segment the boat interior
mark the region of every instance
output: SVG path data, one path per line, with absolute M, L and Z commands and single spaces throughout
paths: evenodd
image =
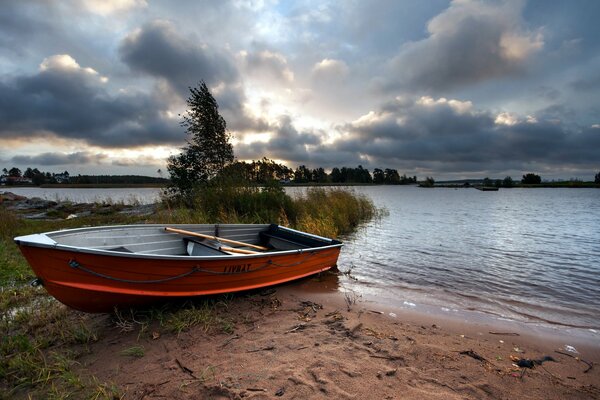
M 327 239 L 297 231 L 274 224 L 174 224 L 167 227 L 173 231 L 165 231 L 166 225 L 136 225 L 100 227 L 58 231 L 46 235 L 58 244 L 63 245 L 96 250 L 153 255 L 202 256 L 253 254 L 261 252 L 269 252 L 321 247 L 341 243 L 335 240 Z M 202 238 L 194 234 L 205 235 L 218 238 Z M 231 244 L 229 241 L 240 242 Z M 259 251 L 256 246 L 262 247 Z

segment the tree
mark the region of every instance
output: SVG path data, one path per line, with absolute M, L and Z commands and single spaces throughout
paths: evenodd
M 525 175 L 523 175 L 521 182 L 524 184 L 540 184 L 541 182 L 541 178 L 540 176 L 533 173 L 529 173 Z
M 310 169 L 308 169 L 305 165 L 301 165 L 295 170 L 294 175 L 294 182 L 299 183 L 306 183 L 311 181 L 312 177 L 312 173 Z
M 181 126 L 185 128 L 188 135 L 187 144 L 182 150 L 180 154 L 169 157 L 167 165 L 167 169 L 171 177 L 171 184 L 168 190 L 173 194 L 189 197 L 197 187 L 204 186 L 229 164 L 234 160 L 233 148 L 230 142 L 231 136 L 227 130 L 225 121 L 218 111 L 218 104 L 208 89 L 204 81 L 200 81 L 197 88 L 189 88 L 190 96 L 187 100 L 188 109 L 182 117 Z
M 600 171 L 599 173 L 595 175 L 595 183 L 600 184 Z
M 31 179 L 33 178 L 35 174 L 32 168 L 28 167 L 24 173 L 23 172 L 23 177 Z
M 435 181 L 433 177 L 426 177 L 424 181 L 423 181 L 418 185 L 421 187 L 426 187 L 431 188 L 429 187 L 434 187 Z
M 384 172 L 384 182 L 387 184 L 399 184 L 400 182 L 400 178 L 399 174 L 396 169 L 392 169 L 386 168 Z
M 334 167 L 331 172 L 330 176 L 333 183 L 337 183 L 342 182 L 342 175 L 340 170 L 338 167 Z
M 327 175 L 325 171 L 322 167 L 320 167 L 318 168 L 313 170 L 313 173 L 312 173 L 314 181 L 319 183 L 323 183 L 327 181 Z
M 378 168 L 375 168 L 373 172 L 373 182 L 376 184 L 382 184 L 384 183 L 385 175 L 383 170 Z
M 506 188 L 510 188 L 514 187 L 514 183 L 513 179 L 509 176 L 507 176 L 503 179 L 502 184 L 502 186 Z
M 12 177 L 21 177 L 21 171 L 19 168 L 13 167 L 8 172 L 9 176 Z

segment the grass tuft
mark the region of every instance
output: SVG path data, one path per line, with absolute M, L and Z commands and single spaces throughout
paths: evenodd
M 145 350 L 143 346 L 135 346 L 122 350 L 120 354 L 123 356 L 125 356 L 139 358 L 143 357 L 145 354 Z
M 219 331 L 226 333 L 232 333 L 234 329 L 234 323 L 223 317 L 218 313 L 218 307 L 223 307 L 225 303 L 223 301 L 217 302 L 213 300 L 205 300 L 197 302 L 189 302 L 182 307 L 174 311 L 163 323 L 163 327 L 172 332 L 179 334 L 192 328 L 198 325 L 205 333 Z

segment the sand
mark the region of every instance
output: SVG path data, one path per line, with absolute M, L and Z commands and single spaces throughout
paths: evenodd
M 220 316 L 233 323 L 230 333 L 197 325 L 179 333 L 168 332 L 156 322 L 142 331 L 134 324 L 128 328 L 109 315 L 94 316 L 101 337 L 79 361 L 80 374 L 94 374 L 99 380 L 114 383 L 128 399 L 299 399 L 316 398 L 357 399 L 500 399 L 518 398 L 539 399 L 587 399 L 600 397 L 600 346 L 577 344 L 578 354 L 566 352 L 564 338 L 495 330 L 492 326 L 398 311 L 391 314 L 385 307 L 331 290 L 326 282 L 309 279 L 264 291 L 234 296 L 218 308 Z M 511 357 L 537 359 L 547 355 L 554 359 L 532 369 L 515 367 Z M 143 356 L 127 356 L 127 349 L 143 347 Z

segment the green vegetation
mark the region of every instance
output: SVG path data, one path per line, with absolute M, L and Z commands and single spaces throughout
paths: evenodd
M 524 175 L 521 181 L 522 184 L 540 184 L 541 182 L 541 177 L 538 175 L 533 173 L 529 173 Z
M 143 357 L 145 354 L 145 350 L 143 346 L 134 346 L 129 348 L 122 350 L 120 354 L 123 356 L 139 358 Z
M 429 188 L 434 187 L 435 183 L 435 181 L 433 177 L 425 177 L 427 178 L 423 181 L 419 183 L 419 186 Z
M 130 216 L 117 213 L 122 204 L 97 205 L 103 211 L 80 218 L 49 221 L 24 219 L 0 206 L 0 398 L 24 397 L 26 393 L 36 398 L 93 398 L 106 399 L 119 398 L 122 394 L 109 382 L 99 382 L 95 377 L 82 374 L 78 359 L 87 352 L 101 337 L 95 317 L 68 309 L 47 295 L 43 288 L 33 288 L 25 283 L 35 277 L 13 241 L 14 236 L 76 227 L 115 224 L 146 223 L 262 223 L 273 222 L 325 236 L 340 237 L 353 231 L 361 223 L 379 215 L 370 199 L 350 191 L 337 188 L 308 188 L 295 198 L 287 195 L 276 181 L 261 188 L 221 178 L 196 193 L 190 204 L 170 200 L 165 202 L 154 215 L 144 217 Z M 230 316 L 227 296 L 217 299 L 205 299 L 180 305 L 137 311 L 126 310 L 113 313 L 113 328 L 125 332 L 138 330 L 138 338 L 151 338 L 155 334 L 178 334 L 197 326 L 206 332 L 233 333 L 235 329 L 235 317 Z M 121 350 L 121 356 L 144 357 L 144 348 L 137 345 Z
M 196 193 L 189 205 L 185 202 L 169 202 L 168 208 L 159 212 L 158 219 L 162 223 L 276 223 L 323 236 L 337 237 L 350 233 L 361 223 L 367 221 L 376 216 L 378 212 L 369 198 L 344 189 L 315 187 L 308 188 L 300 195 L 293 197 L 285 193 L 278 183 L 273 182 L 264 188 L 245 185 L 211 185 Z
M 204 186 L 234 160 L 233 148 L 230 142 L 231 135 L 227 130 L 225 121 L 218 111 L 218 104 L 208 89 L 204 81 L 200 81 L 198 88 L 189 88 L 190 96 L 187 100 L 188 109 L 184 115 L 180 125 L 185 128 L 188 135 L 188 143 L 182 150 L 180 154 L 169 157 L 167 167 L 172 181 L 168 189 L 170 194 L 189 200 L 193 194 L 195 190 Z

